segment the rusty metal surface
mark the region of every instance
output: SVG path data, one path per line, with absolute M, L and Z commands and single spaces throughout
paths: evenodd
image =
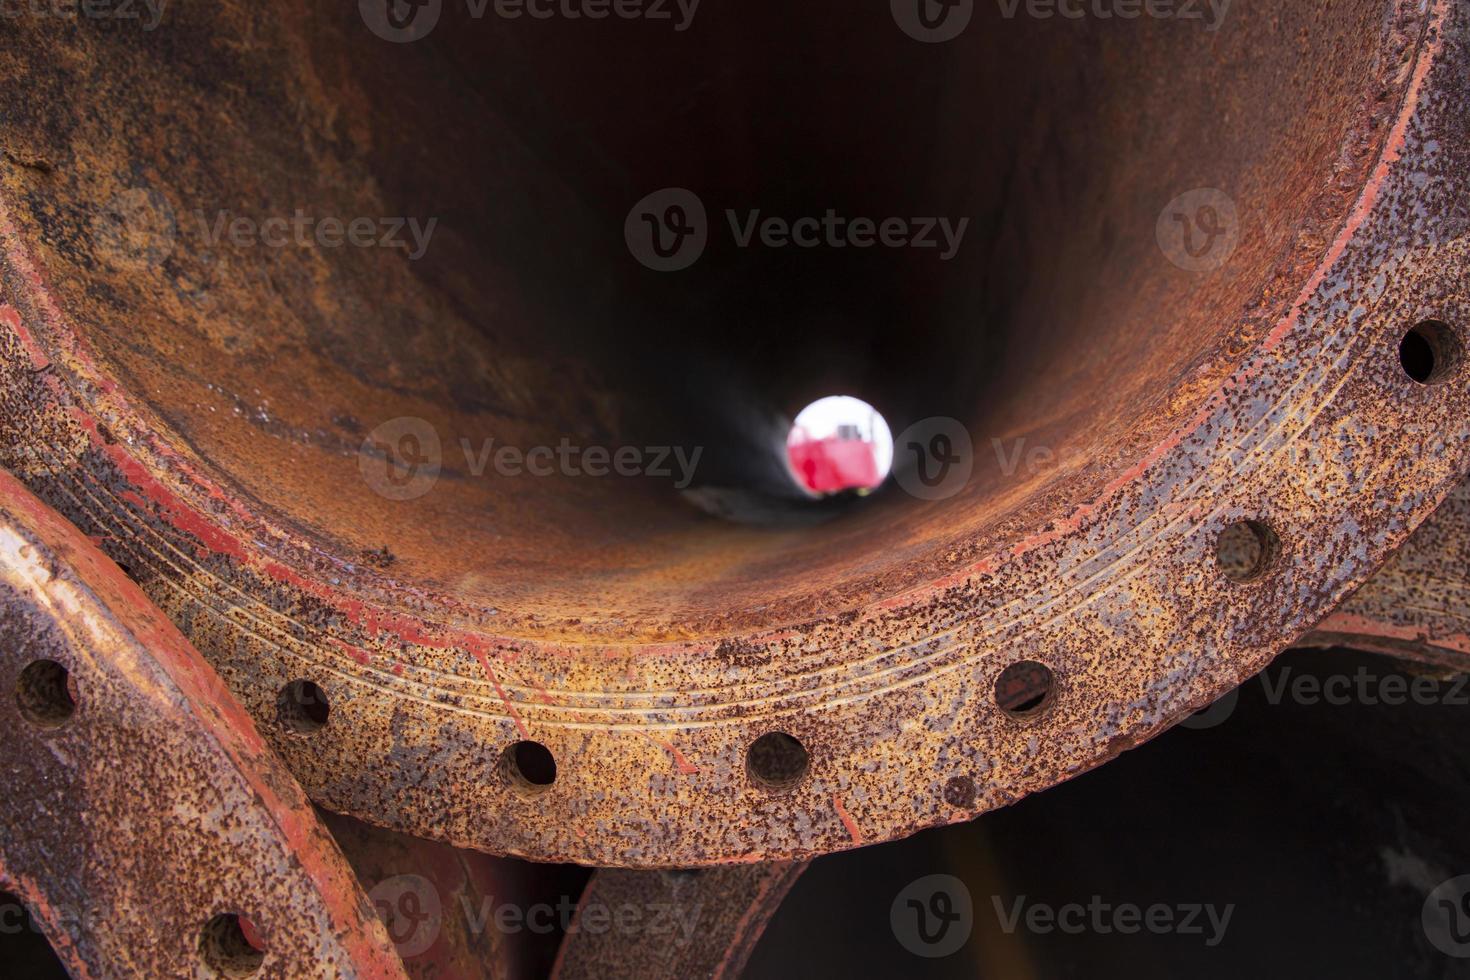
M 1297 644 L 1301 646 L 1346 647 L 1371 651 L 1463 671 L 1470 663 L 1470 484 L 1460 486 L 1369 581 Z
M 0 474 L 0 730 L 5 745 L 0 813 L 0 886 L 19 894 L 74 978 L 132 976 L 403 977 L 401 966 L 355 879 L 310 803 L 207 664 L 119 570 L 74 529 L 4 472 Z M 204 952 L 207 925 L 218 915 L 238 915 L 257 950 L 223 948 Z M 49 661 L 66 670 L 50 684 L 34 682 L 31 665 Z
M 485 977 L 497 980 L 519 980 L 544 976 L 546 950 L 536 948 L 555 942 L 554 934 L 531 932 L 518 921 L 514 932 L 495 922 L 496 909 L 507 902 L 522 910 L 537 900 L 529 878 L 538 871 L 530 866 L 389 831 L 340 815 L 323 812 L 323 821 L 348 859 L 386 928 L 409 976 L 423 980 L 453 980 Z
M 807 864 L 803 862 L 763 864 L 694 870 L 640 871 L 613 869 L 596 872 L 581 899 L 573 928 L 564 942 L 552 976 L 553 980 L 586 980 L 609 977 L 637 977 L 646 980 L 679 980 L 696 977 L 724 980 L 739 977 L 764 928 Z M 595 916 L 597 928 L 588 928 Z
M 1257 671 L 1362 583 L 1470 468 L 1470 371 L 1462 359 L 1434 386 L 1412 382 L 1397 363 L 1398 338 L 1426 317 L 1465 331 L 1467 309 L 1467 5 L 1357 2 L 1291 5 L 1211 35 L 1149 34 L 1143 58 L 1131 38 L 1050 50 L 1113 76 L 1125 98 L 1059 123 L 1041 112 L 1024 151 L 1084 133 L 1110 153 L 1151 131 L 1221 117 L 1216 93 L 1229 91 L 1238 139 L 1161 140 L 1152 158 L 1085 170 L 1103 176 L 1001 221 L 990 244 L 1003 255 L 1018 238 L 1041 270 L 1007 304 L 1020 326 L 992 407 L 966 385 L 919 384 L 949 394 L 938 406 L 889 390 L 897 419 L 972 410 L 976 444 L 1023 432 L 1065 462 L 1014 481 L 991 469 L 942 504 L 889 496 L 815 531 L 725 526 L 648 487 L 472 480 L 450 471 L 420 500 L 388 501 L 362 480 L 366 431 L 390 416 L 423 417 L 444 438 L 626 438 L 639 431 L 608 405 L 639 390 L 533 354 L 543 310 L 473 256 L 475 246 L 502 261 L 515 243 L 464 239 L 421 278 L 389 255 L 248 252 L 180 237 L 157 262 L 111 249 L 94 224 L 117 196 L 153 187 L 175 210 L 261 200 L 349 213 L 395 213 L 382 197 L 420 157 L 394 150 L 369 111 L 382 93 L 412 137 L 442 123 L 391 102 L 396 75 L 360 76 L 350 22 L 284 5 L 191 5 L 166 44 L 38 26 L 0 53 L 8 157 L 0 176 L 0 424 L 5 462 L 130 571 L 219 671 L 314 800 L 378 824 L 500 853 L 614 866 L 678 866 L 800 858 L 971 818 L 1094 767 L 1163 730 Z M 1158 187 L 1199 187 L 1230 172 L 1250 227 L 1230 265 L 1199 280 L 1166 265 L 1152 242 Z M 1215 540 L 1243 519 L 1267 523 L 1281 543 L 1261 576 L 1237 584 L 1216 568 Z M 1055 685 L 1042 711 L 1020 718 L 995 703 L 996 679 L 1023 659 L 1049 667 Z M 795 736 L 807 756 L 790 786 L 752 777 L 746 749 L 772 731 Z M 278 694 L 301 678 L 326 691 L 331 719 L 310 733 L 280 724 Z M 556 757 L 555 783 L 532 792 L 500 762 L 518 741 L 541 742 Z M 1118 200 L 1068 252 L 1042 236 L 1081 200 Z M 1026 328 L 1034 324 L 1066 361 L 1040 373 Z M 558 283 L 596 242 L 584 237 L 544 274 Z M 440 77 L 417 46 L 403 69 L 415 83 Z M 526 171 L 500 172 L 484 217 Z M 508 322 L 468 323 L 467 309 L 489 309 Z M 620 304 L 629 341 L 643 309 Z M 469 165 L 446 152 L 447 183 Z M 566 225 L 597 226 L 597 207 Z M 791 330 L 773 317 L 767 341 Z
M 411 978 L 493 978 L 504 980 L 528 974 L 513 972 L 506 960 L 509 953 L 501 936 L 492 930 L 472 933 L 464 908 L 473 909 L 500 890 L 488 864 L 493 858 L 394 833 L 331 814 L 322 815 L 326 824 L 356 873 Z

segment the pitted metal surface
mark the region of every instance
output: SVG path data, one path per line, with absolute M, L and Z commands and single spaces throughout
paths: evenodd
M 1461 485 L 1392 557 L 1387 564 L 1367 583 L 1332 612 L 1298 645 L 1349 648 L 1373 651 L 1458 672 L 1470 665 L 1470 485 Z
M 0 795 L 0 885 L 19 895 L 75 978 L 129 976 L 404 977 L 398 959 L 355 877 L 301 790 L 208 665 L 110 560 L 6 473 L 0 472 L 0 675 L 6 697 L 0 705 L 0 728 L 5 735 L 4 793 Z M 213 928 L 218 916 L 248 925 Z
M 1150 738 L 1253 674 L 1363 583 L 1470 469 L 1470 369 L 1462 358 L 1433 386 L 1413 382 L 1399 365 L 1398 340 L 1420 320 L 1470 324 L 1463 202 L 1470 165 L 1464 106 L 1470 9 L 1447 0 L 1427 5 L 1356 2 L 1350 13 L 1384 35 L 1365 45 L 1334 35 L 1320 64 L 1337 113 L 1321 112 L 1311 164 L 1275 156 L 1254 175 L 1262 213 L 1294 201 L 1293 222 L 1260 222 L 1230 272 L 1188 292 L 1167 340 L 1135 369 L 1100 359 L 1069 365 L 1060 418 L 1116 389 L 1140 398 L 1074 438 L 1065 468 L 981 500 L 983 486 L 947 507 L 884 505 L 823 538 L 712 527 L 633 494 L 603 500 L 579 484 L 552 492 L 518 486 L 497 497 L 449 474 L 423 503 L 398 507 L 374 498 L 359 476 L 366 419 L 328 423 L 333 400 L 431 420 L 447 434 L 479 430 L 432 399 L 457 385 L 453 351 L 474 348 L 453 306 L 382 257 L 314 256 L 314 276 L 273 256 L 259 265 L 182 240 L 162 262 L 111 270 L 85 220 L 146 176 L 176 196 L 216 182 L 283 197 L 312 163 L 374 208 L 375 186 L 361 175 L 353 91 L 343 95 L 308 41 L 340 28 L 303 13 L 258 18 L 242 5 L 180 15 L 203 38 L 232 29 L 301 45 L 281 88 L 301 95 L 308 149 L 260 149 L 232 128 L 244 162 L 223 178 L 199 164 L 174 173 L 148 122 L 112 131 L 22 83 L 40 73 L 24 49 L 0 55 L 0 78 L 63 114 L 51 128 L 17 115 L 15 155 L 0 184 L 0 363 L 5 463 L 124 565 L 218 670 L 314 800 L 368 821 L 463 846 L 542 859 L 640 868 L 799 859 L 968 819 L 1085 771 Z M 107 93 L 129 105 L 204 97 L 199 64 L 160 77 L 137 51 L 37 34 L 35 44 L 75 66 L 91 55 L 120 68 Z M 337 326 L 360 317 L 364 336 L 391 337 L 393 324 L 374 319 L 369 283 L 450 337 L 415 369 L 356 362 Z M 1217 567 L 1216 540 L 1241 520 L 1265 524 L 1280 542 L 1259 577 L 1236 583 Z M 1055 684 L 1041 712 L 1017 718 L 995 703 L 996 678 L 1020 660 L 1050 667 Z M 797 738 L 809 761 L 794 784 L 775 787 L 748 770 L 747 749 L 772 731 Z M 300 678 L 319 684 L 332 706 L 325 726 L 305 734 L 280 724 L 280 691 Z M 516 397 L 567 386 L 513 349 L 497 407 L 530 431 Z M 555 782 L 537 791 L 508 776 L 503 755 L 519 740 L 542 743 L 557 761 Z M 225 389 L 208 361 L 225 356 L 245 378 L 279 383 L 263 419 L 256 394 Z M 240 44 L 226 77 L 266 77 L 282 55 Z M 535 530 L 474 568 L 466 556 L 492 553 L 496 520 Z M 1242 59 L 1278 36 L 1266 25 L 1232 41 Z M 1113 285 L 1119 339 L 1137 335 L 1120 310 L 1137 279 Z M 1291 11 L 1324 33 L 1341 13 Z M 107 158 L 88 172 L 81 153 L 112 137 Z M 180 115 L 170 121 L 200 147 L 210 134 Z M 609 389 L 599 378 L 584 387 L 600 406 Z M 188 370 L 152 369 L 171 351 Z
M 639 977 L 648 980 L 702 977 L 719 980 L 739 977 L 767 922 L 806 867 L 805 863 L 775 863 L 707 869 L 653 872 L 613 869 L 596 872 L 581 898 L 577 922 L 564 941 L 552 977 L 561 980 L 615 976 Z M 596 918 L 596 928 L 586 928 Z

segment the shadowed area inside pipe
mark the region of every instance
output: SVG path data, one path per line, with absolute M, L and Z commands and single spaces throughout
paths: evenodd
M 330 556 L 567 638 L 686 638 L 780 624 L 873 601 L 934 579 L 1083 505 L 1197 411 L 1291 303 L 1346 214 L 1382 136 L 1366 123 L 1395 74 L 1392 5 L 1369 1 L 1229 10 L 1224 21 L 1036 19 L 980 3 L 962 36 L 938 45 L 909 38 L 884 4 L 865 10 L 753 1 L 734 6 L 704 2 L 689 19 L 511 19 L 445 2 L 431 31 L 407 44 L 383 39 L 356 6 L 229 2 L 170 10 L 168 32 L 27 21 L 23 43 L 0 53 L 7 159 L 2 181 L 95 355 L 221 484 Z M 895 477 L 869 497 L 811 502 L 791 479 L 784 442 L 796 411 L 833 391 L 861 396 L 883 414 L 896 436 Z M 944 496 L 907 492 L 904 477 L 931 419 L 955 419 L 967 442 L 969 481 Z M 672 234 L 669 188 L 685 190 L 704 212 L 702 254 L 677 272 L 650 268 L 630 244 L 639 225 Z

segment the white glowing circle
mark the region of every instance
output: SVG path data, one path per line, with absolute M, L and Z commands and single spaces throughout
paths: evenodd
M 829 396 L 812 403 L 799 413 L 788 437 L 788 458 L 797 479 L 811 492 L 828 493 L 846 489 L 871 489 L 881 484 L 891 470 L 894 448 L 891 430 L 881 414 L 867 402 L 852 396 Z M 853 456 L 854 444 L 859 444 L 871 461 L 870 469 Z

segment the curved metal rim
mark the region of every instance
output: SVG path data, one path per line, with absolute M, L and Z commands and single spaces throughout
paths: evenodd
M 1199 414 L 1114 481 L 1102 497 L 989 559 L 855 614 L 712 644 L 576 646 L 500 638 L 456 623 L 462 615 L 447 598 L 418 594 L 391 610 L 332 580 L 330 561 L 305 554 L 172 447 L 96 365 L 31 263 L 14 224 L 0 212 L 6 261 L 25 292 L 0 311 L 36 371 L 60 359 L 68 370 L 44 375 L 54 402 L 84 434 L 96 471 L 48 474 L 97 533 L 148 542 L 152 561 L 172 567 L 153 597 L 177 619 L 208 613 L 235 644 L 201 644 L 318 802 L 364 819 L 462 845 L 530 857 L 617 866 L 676 866 L 807 857 L 969 818 L 1080 773 L 1151 737 L 1256 671 L 1364 580 L 1448 492 L 1470 463 L 1470 395 L 1465 364 L 1446 383 L 1422 388 L 1400 372 L 1395 347 L 1404 328 L 1428 316 L 1465 325 L 1464 245 L 1441 240 L 1443 219 L 1418 201 L 1421 178 L 1443 182 L 1447 202 L 1464 187 L 1451 155 L 1416 151 L 1470 143 L 1453 110 L 1463 94 L 1465 9 L 1445 0 L 1434 3 L 1399 112 L 1361 198 L 1294 306 Z M 1212 552 L 1220 530 L 1244 518 L 1268 522 L 1283 543 L 1275 563 L 1261 579 L 1240 585 L 1219 577 Z M 306 740 L 274 730 L 275 690 L 297 674 L 315 675 L 333 698 L 334 724 Z M 773 729 L 799 738 L 813 760 L 800 785 L 775 793 L 747 779 L 745 747 Z M 1003 714 L 988 697 L 999 671 L 1023 658 L 1048 664 L 1058 683 L 1049 708 L 1023 720 Z M 556 784 L 531 797 L 499 777 L 500 751 L 519 738 L 544 742 L 560 762 Z M 365 757 L 364 741 L 390 748 Z
M 28 722 L 13 703 L 0 710 L 0 723 L 16 752 L 6 766 L 8 790 L 0 804 L 7 831 L 0 843 L 0 882 L 20 891 L 70 972 L 79 977 L 132 974 L 177 975 L 201 969 L 200 938 L 213 913 L 248 915 L 263 939 L 261 975 L 404 977 L 402 967 L 349 866 L 302 792 L 213 671 L 144 595 L 79 532 L 0 469 L 0 601 L 6 608 L 0 672 L 13 682 L 27 662 L 49 660 L 64 665 L 76 704 L 66 721 L 42 727 Z

